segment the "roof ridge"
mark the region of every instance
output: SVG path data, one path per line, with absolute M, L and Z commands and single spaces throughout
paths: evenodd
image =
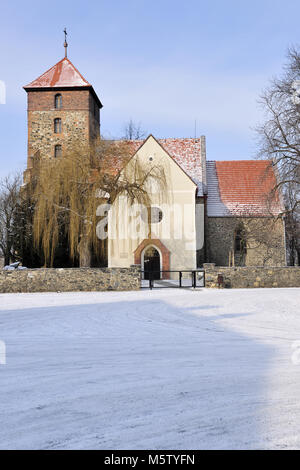
M 50 70 L 56 66 L 66 58 L 64 56 L 63 58 L 48 69 L 40 75 L 36 79 L 32 80 L 29 84 L 24 86 L 23 88 L 30 86 L 30 84 L 34 82 L 47 73 L 51 71 Z

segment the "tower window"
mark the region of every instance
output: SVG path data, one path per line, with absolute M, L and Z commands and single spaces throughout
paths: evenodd
M 54 133 L 61 133 L 61 120 L 60 118 L 56 118 L 55 120 L 54 118 Z
M 54 154 L 55 158 L 58 158 L 62 156 L 62 146 L 60 144 L 56 144 L 58 145 L 55 145 Z
M 55 108 L 57 109 L 61 109 L 62 107 L 62 95 L 60 94 L 56 94 L 55 97 Z

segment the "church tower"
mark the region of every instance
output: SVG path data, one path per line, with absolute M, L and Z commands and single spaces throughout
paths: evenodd
M 92 86 L 79 72 L 67 57 L 67 49 L 68 45 L 65 39 L 65 57 L 35 80 L 24 87 L 28 100 L 28 158 L 27 165 L 28 173 L 32 165 L 32 159 L 37 152 L 43 157 L 58 158 L 62 157 L 64 153 L 78 144 L 88 144 L 100 135 L 100 110 L 103 106 Z

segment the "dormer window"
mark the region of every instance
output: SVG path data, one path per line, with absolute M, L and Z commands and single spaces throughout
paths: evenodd
M 55 97 L 55 108 L 57 109 L 61 109 L 62 107 L 62 95 L 60 94 L 56 94 Z
M 61 133 L 61 120 L 60 118 L 56 118 L 55 120 L 54 118 L 54 133 Z
M 54 154 L 55 158 L 58 158 L 62 156 L 62 146 L 60 144 L 56 144 L 58 145 L 55 145 Z

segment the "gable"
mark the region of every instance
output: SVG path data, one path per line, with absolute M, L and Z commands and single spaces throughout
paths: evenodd
M 178 190 L 189 190 L 197 191 L 197 184 L 192 179 L 177 162 L 174 158 L 172 158 L 160 142 L 150 135 L 135 152 L 128 164 L 137 158 L 142 164 L 149 165 L 155 165 L 160 166 L 164 169 L 168 185 L 172 186 Z M 133 141 L 136 146 L 138 141 Z
M 206 164 L 205 147 L 203 143 L 203 138 L 178 138 L 156 139 L 151 135 L 145 140 L 137 140 L 127 141 L 133 155 L 151 138 L 158 144 L 159 144 L 168 155 L 180 168 L 197 187 L 197 196 L 203 196 L 206 191 Z

